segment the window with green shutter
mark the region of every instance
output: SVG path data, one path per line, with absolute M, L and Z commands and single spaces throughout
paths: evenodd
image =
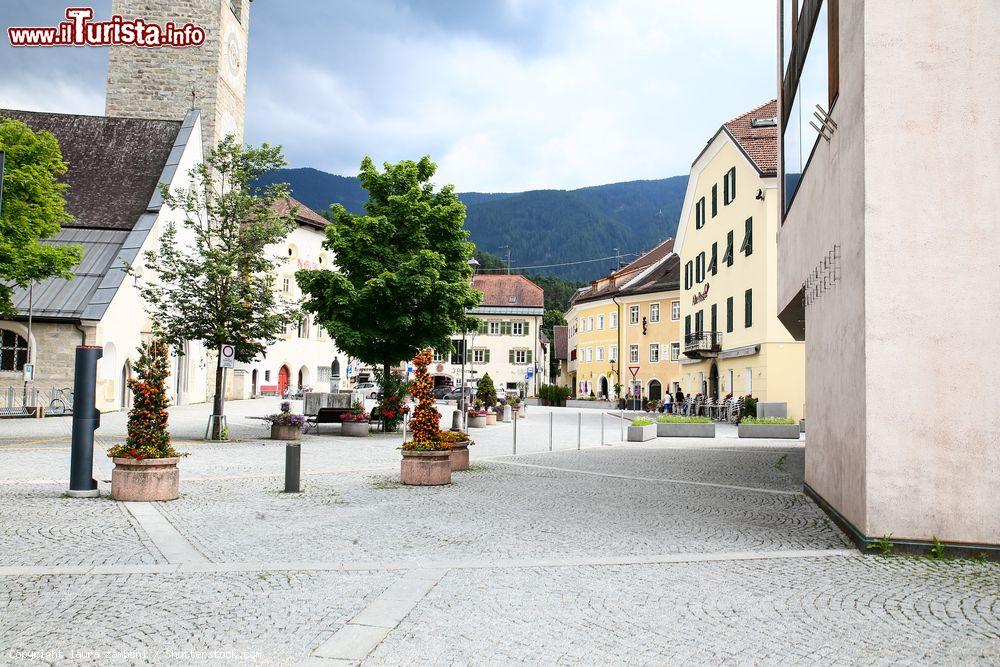
M 727 326 L 726 331 L 731 334 L 734 330 L 734 301 L 733 297 L 727 297 Z
M 530 364 L 531 362 L 532 364 L 532 351 L 528 350 L 527 352 L 526 350 L 526 363 Z
M 724 178 L 724 205 L 728 205 L 734 201 L 736 197 L 736 171 L 735 166 L 728 170 Z
M 718 191 L 717 184 L 713 184 L 711 194 L 711 203 L 712 209 L 711 214 L 713 218 L 716 217 L 718 208 L 717 205 L 717 189 Z
M 693 282 L 693 263 L 690 261 L 685 264 L 685 289 L 688 290 L 692 288 Z
M 705 222 L 705 199 L 703 196 L 696 204 L 695 208 L 696 218 L 696 229 L 700 229 L 704 226 Z
M 515 350 L 511 349 L 510 351 L 509 349 L 509 363 L 513 364 L 514 362 L 515 364 Z
M 500 334 L 509 336 L 512 332 L 512 323 L 509 321 L 501 322 L 500 329 Z
M 708 267 L 708 271 L 713 275 L 717 275 L 717 252 L 718 244 L 715 242 L 713 242 L 711 250 L 711 258 Z
M 704 331 L 704 316 L 703 310 L 699 310 L 695 315 L 695 330 L 698 335 L 701 335 Z
M 752 326 L 752 289 L 747 289 L 745 292 L 745 327 L 748 328 Z
M 711 304 L 710 317 L 711 322 L 710 331 L 714 332 L 718 331 L 717 324 L 717 304 Z
M 731 229 L 727 235 L 727 246 L 723 260 L 728 266 L 732 266 L 734 261 L 734 233 Z
M 745 235 L 740 250 L 746 256 L 750 256 L 753 251 L 752 237 L 753 233 L 752 217 L 745 220 Z
M 488 323 L 484 320 L 479 320 L 478 334 L 482 335 L 486 335 L 488 332 Z
M 523 335 L 527 336 L 530 335 L 529 332 L 530 326 L 529 328 L 530 322 L 524 322 L 523 325 Z
M 691 316 L 686 314 L 685 319 L 685 332 L 686 336 L 691 334 Z

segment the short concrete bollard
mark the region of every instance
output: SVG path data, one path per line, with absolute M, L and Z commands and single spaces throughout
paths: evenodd
M 301 492 L 300 474 L 301 468 L 301 444 L 286 443 L 285 470 L 285 485 L 284 492 L 289 493 L 297 493 Z

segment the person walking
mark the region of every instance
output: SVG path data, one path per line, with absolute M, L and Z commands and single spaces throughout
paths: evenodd
M 685 395 L 679 386 L 675 394 L 675 402 L 676 406 L 675 410 L 679 413 L 682 411 L 685 406 Z
M 672 398 L 669 392 L 665 392 L 663 402 L 661 403 L 659 411 L 662 413 L 671 413 Z

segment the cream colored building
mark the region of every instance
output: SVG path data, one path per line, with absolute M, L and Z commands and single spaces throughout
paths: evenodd
M 1000 406 L 995 397 L 1000 360 L 995 347 L 1000 324 L 1000 187 L 1000 123 L 997 115 L 1000 4 L 989 0 L 899 3 L 888 2 L 784 0 L 779 24 L 783 176 L 778 247 L 777 309 L 783 322 L 806 345 L 806 489 L 861 546 L 882 536 L 924 555 L 934 537 L 971 553 L 1000 552 Z
M 681 309 L 683 332 L 682 388 L 685 393 L 721 399 L 729 395 L 752 395 L 762 402 L 785 404 L 787 416 L 797 419 L 804 417 L 804 349 L 777 319 L 777 257 L 776 238 L 778 222 L 776 106 L 773 100 L 722 125 L 693 163 L 680 219 L 676 244 L 683 266 Z
M 680 379 L 679 362 L 681 341 L 679 335 L 680 308 L 678 287 L 679 259 L 673 252 L 673 239 L 668 239 L 629 264 L 593 282 L 591 286 L 575 293 L 565 317 L 568 323 L 568 378 L 575 397 L 616 398 L 615 384 L 620 384 L 620 397 L 629 393 L 653 400 L 662 400 L 664 392 L 671 391 Z M 636 369 L 634 380 L 630 369 Z

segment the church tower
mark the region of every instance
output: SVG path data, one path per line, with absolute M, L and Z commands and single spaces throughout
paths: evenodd
M 130 19 L 139 18 L 162 25 L 172 20 L 175 24 L 194 23 L 206 30 L 206 40 L 201 46 L 178 48 L 144 48 L 132 46 L 110 46 L 109 53 L 106 116 L 180 120 L 190 108 L 200 109 L 205 147 L 213 146 L 226 134 L 232 133 L 242 143 L 244 131 L 249 16 L 251 0 L 113 0 L 112 13 Z

